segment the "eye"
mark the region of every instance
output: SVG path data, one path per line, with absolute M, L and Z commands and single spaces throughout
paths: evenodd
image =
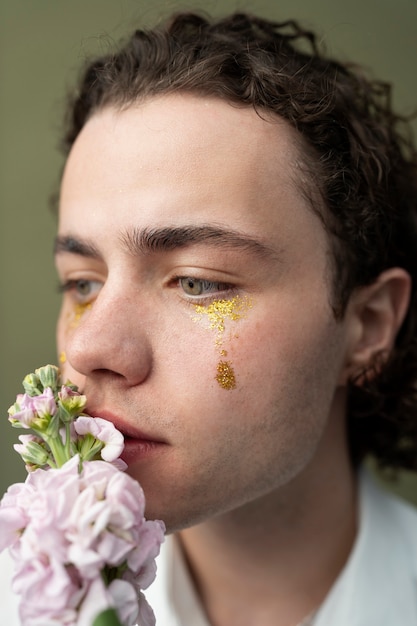
M 82 304 L 90 302 L 96 297 L 103 284 L 99 281 L 84 279 L 78 279 L 76 280 L 70 280 L 66 281 L 60 285 L 59 290 L 64 293 L 70 293 L 76 302 Z
M 186 295 L 198 297 L 231 289 L 229 284 L 190 277 L 181 277 L 177 280 Z

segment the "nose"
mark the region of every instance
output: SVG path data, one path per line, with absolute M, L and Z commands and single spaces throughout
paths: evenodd
M 150 339 L 146 330 L 142 307 L 138 307 L 138 303 L 121 295 L 108 296 L 106 286 L 104 286 L 91 307 L 85 311 L 76 328 L 70 330 L 67 336 L 65 348 L 66 356 L 69 366 L 80 374 L 86 377 L 108 376 L 112 375 L 123 379 L 124 383 L 131 386 L 143 383 L 147 378 L 152 368 L 152 353 Z

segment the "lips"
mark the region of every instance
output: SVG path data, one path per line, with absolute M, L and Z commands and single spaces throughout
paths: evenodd
M 124 449 L 121 458 L 129 465 L 142 459 L 166 447 L 167 442 L 158 436 L 143 431 L 126 422 L 123 418 L 106 410 L 96 409 L 93 410 L 89 405 L 87 412 L 90 416 L 103 418 L 113 423 L 116 428 L 123 434 L 124 440 Z

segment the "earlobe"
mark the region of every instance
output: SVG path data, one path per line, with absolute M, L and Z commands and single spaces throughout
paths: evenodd
M 359 288 L 352 294 L 347 310 L 348 336 L 348 344 L 346 366 L 343 378 L 344 385 L 349 380 L 360 378 L 365 371 L 378 371 L 378 366 L 387 359 L 394 345 L 397 334 L 404 320 L 409 306 L 411 287 L 411 278 L 407 271 L 401 268 L 391 268 L 380 274 L 375 282 L 370 285 Z

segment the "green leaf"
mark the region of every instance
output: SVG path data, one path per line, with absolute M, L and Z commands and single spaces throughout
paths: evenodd
M 93 622 L 92 626 L 123 626 L 120 621 L 115 610 L 111 608 L 104 611 L 97 616 Z

